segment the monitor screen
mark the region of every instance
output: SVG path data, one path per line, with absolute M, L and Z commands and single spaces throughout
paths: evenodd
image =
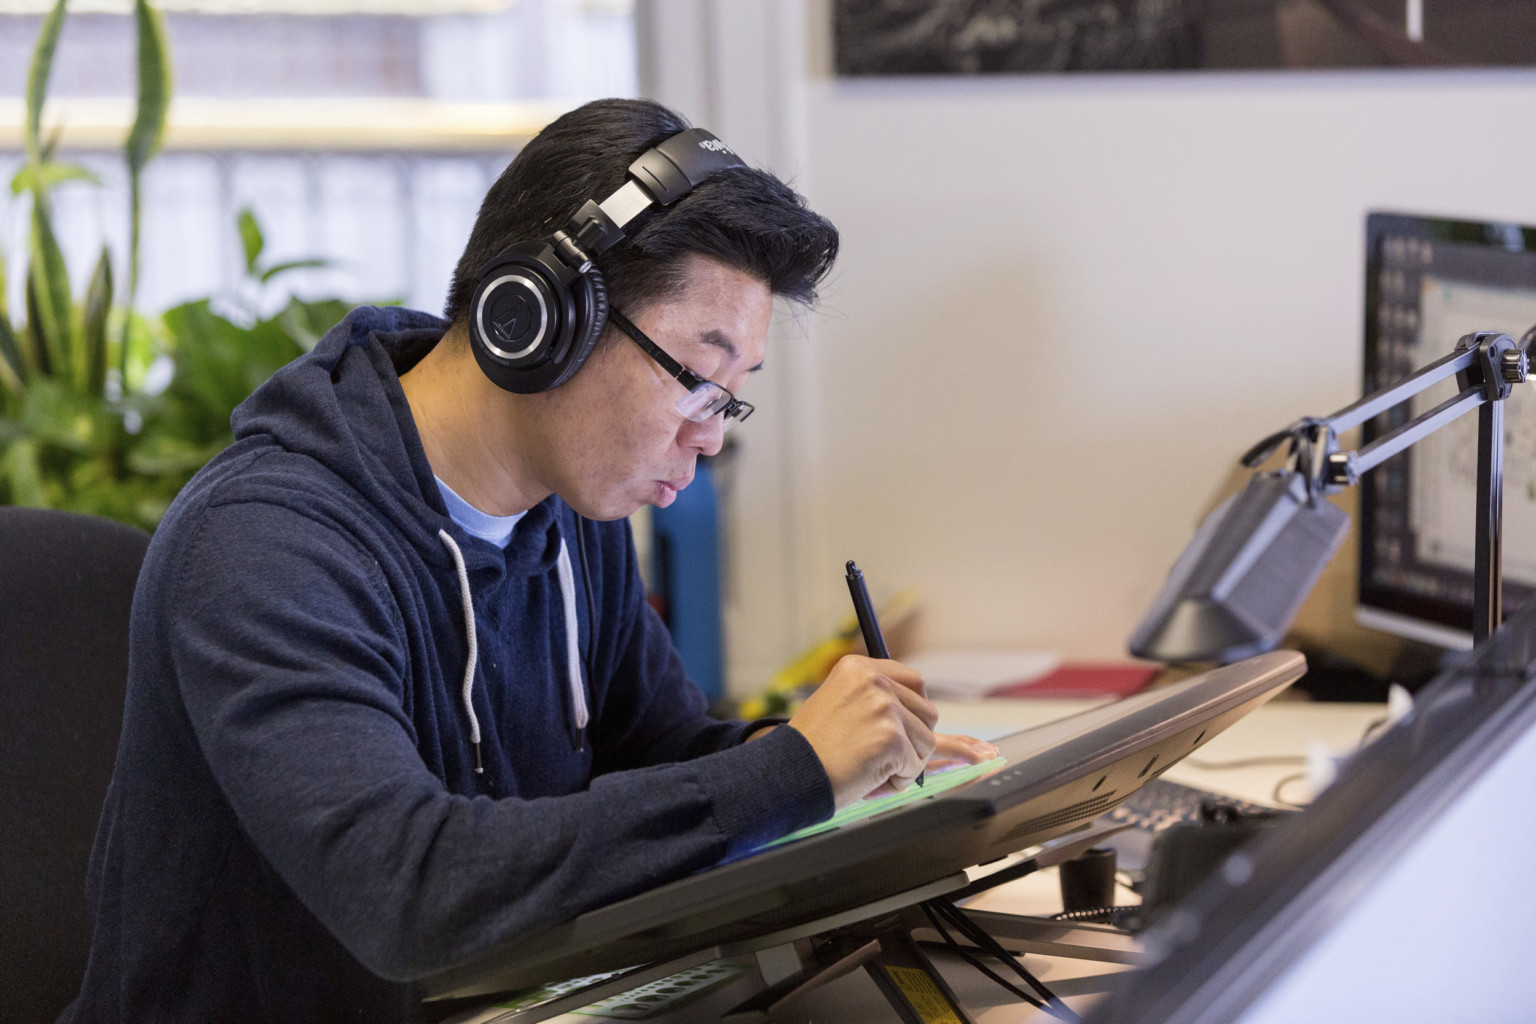
M 1473 654 L 1463 655 L 1417 695 L 1412 713 L 1343 765 L 1337 779 L 1313 804 L 1242 847 L 1143 937 L 1159 962 L 1126 978 L 1088 1018 L 1088 1024 L 1256 1024 L 1287 1021 L 1527 1020 L 1536 1004 L 1536 974 L 1527 965 L 1533 898 L 1523 894 L 1529 858 L 1536 844 L 1531 788 L 1536 766 L 1536 603 L 1530 604 Z
M 1373 212 L 1367 219 L 1365 390 L 1371 393 L 1450 353 L 1462 335 L 1495 329 L 1518 340 L 1536 323 L 1536 227 Z M 1468 413 L 1380 466 L 1362 480 L 1359 583 L 1361 624 L 1448 648 L 1471 647 L 1478 418 Z M 1536 396 L 1519 387 L 1505 404 L 1503 571 L 1505 614 L 1516 610 L 1536 586 Z M 1445 382 L 1366 425 L 1363 444 L 1457 393 L 1455 380 Z
M 951 787 L 931 776 L 930 794 L 913 794 L 884 813 L 841 815 L 842 823 L 650 890 L 517 941 L 481 959 L 426 980 L 422 987 L 429 998 L 484 995 L 713 950 L 722 956 L 817 933 L 827 921 L 849 923 L 964 887 L 968 868 L 1002 858 L 1088 824 L 1301 676 L 1306 661 L 1294 651 L 1275 651 L 998 740 L 1004 762 Z

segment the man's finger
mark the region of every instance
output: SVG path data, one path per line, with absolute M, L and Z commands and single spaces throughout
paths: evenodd
M 902 707 L 922 720 L 931 732 L 938 721 L 938 711 L 935 705 L 919 693 L 898 683 L 890 691 L 897 699 Z
M 920 773 L 936 746 L 936 737 L 930 725 L 916 714 L 904 706 L 899 706 L 897 710 L 903 724 L 910 756 L 904 757 L 902 768 L 910 767 L 913 779 Z
M 908 690 L 925 697 L 926 693 L 925 683 L 921 672 L 892 659 L 867 659 L 876 672 L 889 678 Z
M 994 744 L 968 736 L 935 733 L 936 742 L 934 751 L 930 756 L 930 761 L 936 760 L 978 763 L 999 756 L 999 750 Z

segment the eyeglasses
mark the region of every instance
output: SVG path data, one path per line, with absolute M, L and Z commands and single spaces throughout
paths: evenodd
M 632 340 L 671 376 L 688 389 L 688 393 L 677 405 L 677 411 L 690 421 L 703 422 L 716 414 L 721 414 L 727 428 L 749 417 L 756 407 L 751 404 L 738 399 L 727 389 L 688 370 L 662 349 L 621 313 L 610 307 L 608 319 Z

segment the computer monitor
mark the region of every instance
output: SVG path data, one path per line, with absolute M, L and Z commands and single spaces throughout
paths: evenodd
M 1088 1024 L 1273 1024 L 1284 1021 L 1530 1020 L 1536 1001 L 1536 978 L 1528 957 L 1536 896 L 1526 890 L 1532 851 L 1536 849 L 1536 678 L 1536 605 L 1533 601 L 1473 654 L 1462 654 L 1417 695 L 1413 712 L 1344 764 L 1336 781 L 1309 806 L 1239 849 L 1143 937 L 1158 963 L 1125 978 L 1088 1018 Z
M 1366 228 L 1365 392 L 1375 391 L 1450 353 L 1459 337 L 1474 331 L 1498 330 L 1518 340 L 1536 323 L 1536 227 L 1389 213 L 1371 213 Z M 1361 481 L 1359 623 L 1452 650 L 1471 648 L 1472 636 L 1477 417 L 1468 414 L 1375 469 Z M 1519 607 L 1536 587 L 1536 395 L 1520 387 L 1505 404 L 1503 570 L 1505 615 Z M 1365 443 L 1456 393 L 1455 381 L 1448 381 L 1365 426 Z
M 770 846 L 750 856 L 674 881 L 509 943 L 485 957 L 425 980 L 422 987 L 427 998 L 480 996 L 710 951 L 712 956 L 780 944 L 819 929 L 861 920 L 965 887 L 968 868 L 996 860 L 1081 827 L 1112 807 L 1301 676 L 1306 662 L 1294 651 L 1275 651 L 998 740 L 1006 765 L 941 793 L 786 844 Z

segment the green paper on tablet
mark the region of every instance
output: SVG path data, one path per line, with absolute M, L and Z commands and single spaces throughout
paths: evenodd
M 866 799 L 841 810 L 825 821 L 793 832 L 762 847 L 766 849 L 832 830 L 849 823 L 889 811 L 936 795 L 989 773 L 1003 766 L 1008 759 L 1000 756 L 978 764 L 970 765 L 963 764 L 937 771 L 927 771 L 925 786 L 912 785 L 900 793 Z

